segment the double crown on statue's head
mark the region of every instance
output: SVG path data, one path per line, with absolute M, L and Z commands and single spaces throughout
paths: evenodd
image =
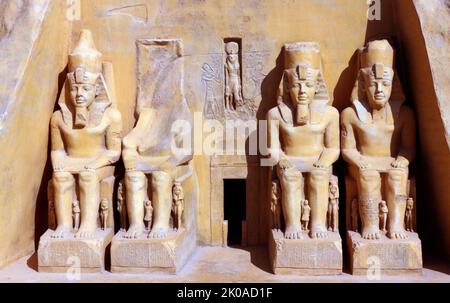
M 384 39 L 385 40 L 375 40 L 368 43 L 367 46 L 360 49 L 360 63 L 362 69 L 371 69 L 373 74 L 376 79 L 388 78 L 392 77 L 393 73 L 393 69 L 394 51 L 388 41 Z
M 102 55 L 96 48 L 93 40 L 92 33 L 88 30 L 83 30 L 78 43 L 72 52 L 69 56 L 68 77 L 72 83 L 83 84 L 95 84 L 99 76 L 102 72 Z
M 284 49 L 284 61 L 285 59 L 284 68 L 286 71 L 286 76 L 290 78 L 304 80 L 309 79 L 318 74 L 321 67 L 321 63 L 320 48 L 318 44 L 314 42 L 296 42 L 298 43 L 285 44 Z

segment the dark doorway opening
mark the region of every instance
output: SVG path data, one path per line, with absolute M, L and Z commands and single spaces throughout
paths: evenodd
M 224 219 L 228 221 L 228 235 L 227 242 L 229 246 L 237 245 L 241 245 L 242 239 L 242 221 L 246 219 L 246 179 L 224 179 Z

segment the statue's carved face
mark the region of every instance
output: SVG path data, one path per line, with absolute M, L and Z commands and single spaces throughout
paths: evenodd
M 367 99 L 371 107 L 376 109 L 380 109 L 384 107 L 389 100 L 392 90 L 393 70 L 389 68 L 382 65 L 375 64 L 372 68 L 363 69 L 362 73 L 364 84 L 364 89 L 366 93 Z
M 303 65 L 298 65 L 294 72 L 291 70 L 288 75 L 289 90 L 291 101 L 295 104 L 310 104 L 315 96 L 316 90 L 316 85 L 319 71 Z
M 95 99 L 96 93 L 95 94 L 96 87 L 94 84 L 82 83 L 72 83 L 71 85 L 70 94 L 72 103 L 77 107 L 89 107 Z
M 76 68 L 74 72 L 68 74 L 69 83 L 70 87 L 70 94 L 71 102 L 77 107 L 89 107 L 94 101 L 97 94 L 98 89 L 99 89 L 97 84 L 98 74 L 88 72 L 81 66 Z
M 330 187 L 330 191 L 333 195 L 334 194 L 337 192 L 337 188 L 334 184 L 330 184 L 329 189 Z
M 238 61 L 238 54 L 236 52 L 230 51 L 232 52 L 228 53 L 228 58 L 229 62 L 234 63 Z

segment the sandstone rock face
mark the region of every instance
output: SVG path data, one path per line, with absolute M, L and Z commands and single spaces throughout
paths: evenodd
M 0 75 L 0 145 L 8 148 L 2 148 L 0 164 L 0 183 L 2 188 L 0 195 L 0 268 L 18 258 L 34 251 L 34 234 L 36 203 L 43 172 L 47 159 L 49 123 L 58 91 L 58 75 L 65 67 L 67 56 L 69 29 L 69 24 L 65 16 L 65 2 L 43 0 L 25 1 L 1 1 L 0 12 L 0 56 L 1 60 Z
M 2 38 L 10 34 L 19 15 L 24 7 L 25 1 L 21 0 L 16 1 L 2 1 L 0 4 L 0 42 Z

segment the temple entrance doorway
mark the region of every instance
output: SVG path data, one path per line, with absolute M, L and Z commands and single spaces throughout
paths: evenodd
M 246 179 L 223 179 L 224 193 L 224 220 L 226 220 L 228 225 L 227 239 L 226 239 L 228 246 L 241 246 L 243 238 L 243 223 L 246 219 Z

